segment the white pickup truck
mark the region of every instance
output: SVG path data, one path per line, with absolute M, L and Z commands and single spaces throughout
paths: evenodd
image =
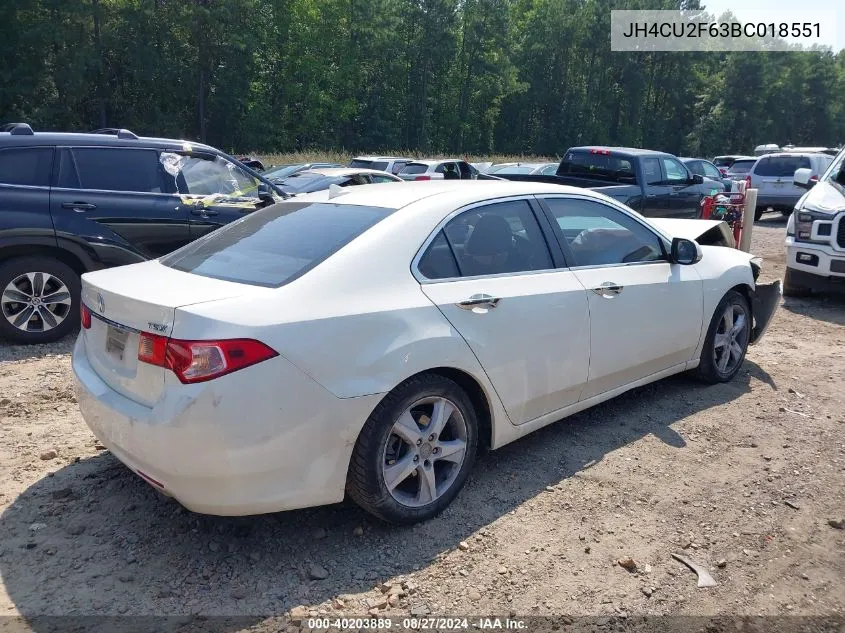
M 824 174 L 818 179 L 813 178 L 810 169 L 796 169 L 793 180 L 794 184 L 808 190 L 799 200 L 788 222 L 786 242 L 787 258 L 783 292 L 788 296 L 807 296 L 814 291 L 845 292 L 845 150 L 842 150 Z

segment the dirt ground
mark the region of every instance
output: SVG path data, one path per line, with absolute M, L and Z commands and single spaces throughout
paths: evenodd
M 786 299 L 763 341 L 751 349 L 739 377 L 729 385 L 705 386 L 681 376 L 641 388 L 482 457 L 459 500 L 439 518 L 409 529 L 381 525 L 350 504 L 256 517 L 222 518 L 194 515 L 152 489 L 99 446 L 78 413 L 71 385 L 70 340 L 42 347 L 0 347 L 0 615 L 183 614 L 248 616 L 230 629 L 272 630 L 292 608 L 295 615 L 509 615 L 601 615 L 599 622 L 642 615 L 840 615 L 845 611 L 845 531 L 830 524 L 845 518 L 845 301 L 836 298 Z M 770 214 L 755 229 L 753 252 L 765 258 L 763 280 L 783 277 L 785 220 Z M 679 551 L 709 569 L 718 586 L 698 589 L 695 574 L 670 556 Z M 629 572 L 617 561 L 631 557 L 637 568 Z

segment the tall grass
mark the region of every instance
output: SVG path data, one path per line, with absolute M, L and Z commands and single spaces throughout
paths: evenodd
M 355 154 L 342 150 L 305 150 L 295 152 L 272 154 L 251 154 L 260 158 L 266 167 L 273 166 L 318 162 L 328 162 L 346 165 L 355 155 L 399 156 L 413 158 L 461 158 L 471 162 L 491 162 L 495 163 L 514 162 L 557 162 L 560 158 L 528 155 L 506 155 L 502 154 L 486 155 L 424 154 L 417 151 L 393 150 L 367 154 L 362 152 Z

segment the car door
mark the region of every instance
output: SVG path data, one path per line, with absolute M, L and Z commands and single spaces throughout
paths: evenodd
M 570 268 L 587 291 L 590 315 L 590 358 L 588 382 L 582 395 L 584 399 L 621 387 L 691 360 L 699 341 L 702 325 L 702 282 L 694 266 L 674 265 L 667 260 L 664 240 L 648 226 L 621 209 L 599 201 L 575 196 L 543 196 L 542 201 L 557 233 Z
M 722 185 L 728 191 L 731 189 L 731 181 L 723 176 L 717 167 L 710 162 L 701 160 L 703 161 L 697 161 L 701 169 L 701 173 L 704 177 Z
M 643 157 L 640 161 L 640 167 L 642 171 L 642 177 L 644 197 L 639 212 L 648 217 L 666 217 L 669 212 L 668 206 L 671 189 L 665 182 L 665 177 L 660 160 L 656 157 Z
M 25 146 L 0 149 L 0 246 L 14 243 L 23 234 L 45 245 L 55 245 L 55 235 L 49 211 L 50 185 L 55 148 L 47 146 Z
M 134 147 L 61 147 L 59 153 L 54 186 L 51 191 L 51 214 L 58 238 L 83 241 L 98 254 L 100 260 L 107 265 L 118 265 L 162 256 L 190 241 L 186 212 L 179 204 L 179 200 L 165 174 L 158 149 Z
M 696 218 L 700 215 L 699 205 L 702 194 L 700 185 L 692 182 L 692 176 L 685 166 L 678 159 L 668 156 L 661 156 L 661 161 L 665 175 L 665 183 L 670 188 L 667 217 L 688 218 Z
M 574 273 L 555 266 L 563 263 L 559 251 L 554 252 L 549 249 L 550 232 L 541 230 L 533 205 L 527 199 L 509 199 L 472 206 L 463 210 L 446 224 L 423 250 L 414 267 L 423 291 L 466 341 L 482 365 L 514 424 L 520 424 L 577 402 L 586 381 L 589 361 L 589 319 L 586 292 Z
M 178 154 L 178 172 L 174 176 L 182 204 L 189 221 L 191 241 L 257 210 L 262 205 L 258 195 L 259 181 L 239 166 L 216 154 L 194 152 L 190 154 Z

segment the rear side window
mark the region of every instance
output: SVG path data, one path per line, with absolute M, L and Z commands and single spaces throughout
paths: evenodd
M 418 174 L 425 173 L 428 169 L 428 165 L 419 163 L 408 163 L 401 171 L 401 173 L 406 174 Z
M 375 161 L 371 163 L 369 168 L 376 170 L 383 171 L 387 170 L 388 164 L 390 164 L 386 161 Z
M 560 165 L 557 175 L 569 175 L 603 179 L 608 181 L 629 184 L 636 184 L 636 177 L 632 163 L 629 159 L 604 153 L 605 150 L 595 150 L 593 151 L 572 151 L 567 153 Z
M 28 147 L 26 148 L 11 148 L 0 151 L 0 184 L 12 185 L 49 186 L 53 157 L 53 148 L 44 148 Z
M 660 164 L 660 161 L 656 158 L 643 158 L 641 162 L 645 183 L 649 185 L 659 185 L 663 180 Z
M 427 279 L 446 279 L 459 277 L 460 273 L 452 250 L 448 243 L 442 230 L 432 242 L 419 262 L 418 269 Z
M 212 278 L 265 287 L 278 287 L 303 275 L 370 228 L 393 213 L 393 209 L 327 203 L 281 202 L 266 208 L 220 229 L 160 259 L 161 264 L 178 270 Z
M 69 155 L 75 168 L 79 188 L 84 189 L 130 192 L 162 193 L 162 179 L 158 151 L 150 149 L 107 148 L 74 148 Z M 65 165 L 62 165 L 62 176 L 65 176 Z M 64 177 L 59 181 L 68 182 Z
M 810 157 L 796 156 L 776 156 L 774 157 L 769 157 L 759 160 L 754 170 L 755 175 L 766 177 L 792 177 L 797 169 L 802 168 L 811 168 Z

